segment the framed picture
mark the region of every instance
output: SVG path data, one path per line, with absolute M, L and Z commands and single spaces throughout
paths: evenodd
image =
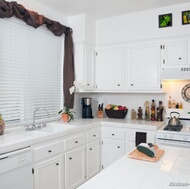
M 168 14 L 159 15 L 159 28 L 170 27 L 172 26 L 172 13 L 168 13 Z
M 186 10 L 188 11 L 182 11 L 182 25 L 190 24 L 190 10 Z

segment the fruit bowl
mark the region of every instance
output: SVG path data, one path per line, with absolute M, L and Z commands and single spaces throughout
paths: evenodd
M 129 109 L 121 110 L 116 110 L 108 109 L 110 110 L 106 109 L 105 110 L 106 114 L 108 118 L 113 118 L 122 119 L 126 117 L 128 110 Z

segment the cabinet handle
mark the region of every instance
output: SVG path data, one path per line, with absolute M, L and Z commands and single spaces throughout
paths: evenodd
M 92 150 L 92 148 L 89 149 Z
M 53 152 L 51 151 L 53 150 L 48 150 L 49 153 Z
M 69 160 L 72 160 L 72 157 L 70 157 Z
M 75 141 L 75 143 L 78 143 L 78 141 Z
M 116 147 L 119 148 L 120 148 L 120 146 Z
M 59 164 L 60 163 L 56 163 L 57 167 Z
M 114 136 L 114 134 L 111 135 Z
M 93 135 L 93 137 L 96 137 L 96 135 Z

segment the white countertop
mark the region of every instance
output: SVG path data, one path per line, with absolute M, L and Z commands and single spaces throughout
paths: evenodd
M 160 158 L 158 162 L 150 162 L 128 158 L 127 155 L 124 156 L 108 167 L 91 179 L 79 187 L 78 189 L 169 189 L 186 188 L 186 189 L 190 188 L 190 149 L 186 149 L 171 147 L 163 147 L 159 146 L 165 151 L 161 158 Z
M 57 121 L 49 123 L 47 123 L 47 127 L 39 130 L 31 131 L 26 131 L 26 127 L 5 128 L 5 134 L 0 136 L 0 154 L 3 153 L 14 150 L 32 145 L 41 142 L 59 137 L 60 137 L 84 130 L 90 128 L 88 129 L 98 126 L 96 125 L 113 126 L 138 129 L 155 130 L 155 131 L 165 123 L 161 122 L 154 122 L 141 120 L 121 119 L 115 119 L 103 118 L 101 119 L 96 118 L 92 119 L 77 119 L 68 123 L 65 123 L 61 121 Z

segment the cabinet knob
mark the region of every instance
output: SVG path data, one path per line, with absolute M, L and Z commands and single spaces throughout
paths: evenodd
M 59 164 L 60 163 L 56 163 L 57 167 Z
M 90 84 L 87 84 L 88 87 Z
M 92 150 L 92 148 L 89 149 Z
M 93 137 L 96 137 L 96 135 L 93 135 Z
M 111 135 L 114 136 L 114 134 Z
M 120 84 L 116 85 L 119 86 L 120 86 Z
M 53 152 L 51 151 L 53 150 L 48 150 L 49 153 Z
M 133 84 L 130 85 L 133 86 Z
M 119 148 L 120 148 L 120 146 L 116 147 Z
M 69 160 L 72 160 L 72 157 L 70 157 Z
M 180 58 L 179 56 L 179 60 L 182 60 L 181 56 Z
M 75 143 L 78 143 L 78 141 L 75 141 Z

